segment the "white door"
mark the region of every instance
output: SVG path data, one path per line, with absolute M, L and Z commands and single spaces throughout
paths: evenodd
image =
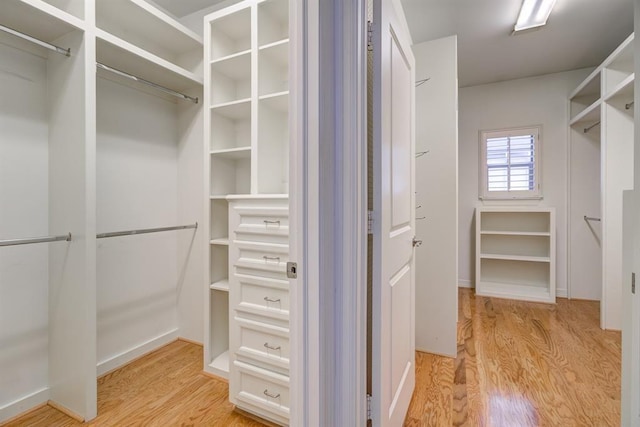
M 406 23 L 398 2 L 394 0 L 375 0 L 372 44 L 374 49 L 373 90 L 374 188 L 373 271 L 372 386 L 372 418 L 374 426 L 402 426 L 415 387 L 415 309 L 414 305 L 415 283 L 413 239 L 415 235 L 414 120 L 414 60 L 410 45 Z

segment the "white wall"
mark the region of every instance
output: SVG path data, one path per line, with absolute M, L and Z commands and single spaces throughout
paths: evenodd
M 0 43 L 0 239 L 9 239 L 42 236 L 49 234 L 48 200 L 48 145 L 46 60 Z M 48 287 L 49 282 L 48 245 L 44 244 L 0 248 L 0 408 L 13 401 L 48 387 Z
M 97 105 L 97 233 L 124 230 L 178 225 L 178 114 L 177 105 L 160 97 L 99 78 Z M 98 365 L 149 341 L 178 329 L 177 298 L 176 294 L 178 285 L 177 231 L 98 240 L 97 252 L 98 350 Z
M 457 306 L 458 246 L 458 126 L 457 38 L 453 36 L 412 46 L 416 62 L 416 80 L 431 78 L 428 82 L 416 88 L 416 152 L 429 150 L 429 153 L 416 159 L 416 206 L 423 206 L 416 211 L 417 220 L 416 225 L 417 238 L 424 242 L 416 251 L 416 349 L 453 357 L 457 354 L 456 331 L 458 313 Z
M 459 281 L 461 286 L 472 286 L 474 282 L 474 263 L 475 233 L 474 210 L 479 203 L 478 194 L 478 131 L 533 125 L 542 125 L 542 181 L 543 199 L 539 201 L 519 202 L 523 204 L 555 207 L 557 215 L 557 295 L 566 297 L 567 287 L 567 194 L 568 182 L 567 159 L 568 135 L 568 96 L 588 74 L 589 69 L 584 69 L 548 75 L 464 88 L 460 88 L 459 180 Z

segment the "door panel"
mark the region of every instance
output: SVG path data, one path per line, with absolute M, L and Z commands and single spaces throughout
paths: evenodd
M 414 305 L 415 283 L 413 240 L 415 232 L 414 123 L 414 60 L 410 45 L 406 23 L 398 2 L 390 0 L 374 0 L 373 49 L 373 179 L 374 183 L 373 200 L 374 219 L 373 240 L 373 278 L 372 379 L 372 420 L 374 426 L 402 426 L 415 385 L 415 309 Z

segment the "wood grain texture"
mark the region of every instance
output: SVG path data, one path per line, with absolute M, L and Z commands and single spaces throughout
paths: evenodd
M 417 354 L 417 385 L 405 426 L 493 426 L 497 427 L 560 426 L 618 426 L 620 422 L 620 401 L 621 337 L 619 332 L 603 331 L 599 328 L 599 302 L 559 299 L 556 305 L 532 303 L 475 296 L 473 290 L 461 289 L 459 294 L 458 353 L 455 360 L 438 356 Z
M 472 290 L 461 289 L 459 295 L 458 352 L 456 360 L 421 352 L 416 355 L 416 387 L 405 425 L 433 427 L 525 427 L 532 426 L 593 427 L 616 426 L 620 425 L 620 400 L 621 338 L 618 332 L 602 331 L 599 327 L 599 303 L 559 299 L 556 305 L 541 304 L 481 297 L 476 297 Z M 177 341 L 102 377 L 98 381 L 98 418 L 85 425 L 50 407 L 41 407 L 3 426 L 65 427 L 80 426 L 265 426 L 260 422 L 235 411 L 228 401 L 228 383 L 202 374 L 202 347 L 182 341 Z
M 17 419 L 11 421 L 2 426 L 57 427 L 94 426 L 238 426 L 262 427 L 264 424 L 233 410 L 233 406 L 228 400 L 228 383 L 207 376 L 202 373 L 203 350 L 201 346 L 183 341 L 176 341 L 98 379 L 98 417 L 89 423 L 81 423 L 48 406 L 39 408 Z

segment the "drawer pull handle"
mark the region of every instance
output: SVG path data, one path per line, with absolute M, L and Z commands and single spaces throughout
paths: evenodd
M 271 398 L 275 399 L 280 398 L 280 393 L 276 394 L 276 395 L 269 393 L 268 389 L 265 389 L 263 393 L 264 393 L 264 395 L 270 398 Z
M 279 226 L 281 224 L 280 220 L 264 220 L 265 225 L 276 224 Z
M 275 261 L 280 262 L 280 257 L 272 257 L 264 255 L 263 258 L 266 261 Z
M 281 299 L 272 299 L 268 297 L 265 296 L 264 299 L 267 303 L 277 303 L 281 302 Z
M 268 342 L 265 342 L 264 345 L 264 347 L 270 350 L 272 350 L 276 351 L 281 350 L 281 346 L 277 346 L 277 347 L 270 346 Z

